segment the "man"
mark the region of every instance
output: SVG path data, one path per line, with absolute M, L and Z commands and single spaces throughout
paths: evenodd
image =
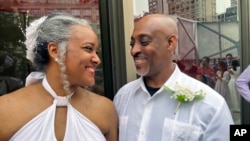
M 250 77 L 249 72 L 250 74 L 250 65 L 248 65 L 247 68 L 244 69 L 244 70 L 239 76 L 236 81 L 236 85 L 237 89 L 242 97 L 247 101 L 250 102 L 250 91 L 249 87 Z
M 172 62 L 172 58 L 177 45 L 178 37 L 177 24 L 173 19 L 167 16 L 158 14 L 151 14 L 143 17 L 135 22 L 134 29 L 131 38 L 131 54 L 134 60 L 137 72 L 141 77 L 136 80 L 129 83 L 122 87 L 115 96 L 114 101 L 116 107 L 119 114 L 119 141 L 175 141 L 179 140 L 192 141 L 207 141 L 211 140 L 224 141 L 229 141 L 229 128 L 233 121 L 227 105 L 225 101 L 220 95 L 207 85 L 182 73 L 176 64 Z M 201 100 L 189 98 L 194 96 L 194 92 L 200 90 L 200 94 L 205 91 L 206 95 Z M 178 92 L 184 95 L 184 100 L 177 96 L 178 101 L 174 98 Z M 190 102 L 182 102 L 187 100 Z
M 227 53 L 229 54 L 226 54 L 226 59 L 227 67 L 230 69 L 232 67 L 232 63 L 233 57 L 231 53 Z

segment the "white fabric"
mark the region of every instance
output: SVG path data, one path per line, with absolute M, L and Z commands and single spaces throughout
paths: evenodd
M 236 85 L 236 81 L 240 74 L 241 73 L 240 68 L 241 67 L 237 67 L 237 69 L 235 70 L 232 69 L 232 70 L 234 74 L 230 74 L 230 80 L 228 84 L 230 92 L 228 104 L 232 114 L 235 124 L 241 124 L 241 102 L 240 95 L 237 89 Z
M 65 98 L 59 97 L 61 98 L 55 98 L 53 104 L 22 127 L 10 140 L 11 141 L 56 141 L 54 127 L 55 116 L 56 108 L 58 103 L 64 103 L 67 107 L 68 108 L 67 115 L 66 131 L 65 132 L 64 141 L 104 141 L 106 140 L 104 136 L 98 127 L 91 121 L 86 117 L 79 112 L 67 101 L 70 97 Z M 53 97 L 56 97 L 54 92 L 48 83 L 45 76 L 43 80 L 43 85 L 48 92 L 52 94 Z M 61 100 L 65 102 L 57 102 Z M 62 104 L 59 105 L 62 106 Z
M 188 76 L 180 71 L 176 64 L 175 71 L 164 84 L 172 89 L 177 82 L 195 91 L 202 89 L 206 92 L 206 97 L 201 100 L 197 100 L 193 102 L 186 103 L 182 103 L 177 113 L 173 115 L 177 105 L 177 100 L 170 98 L 171 94 L 167 93 L 162 87 L 151 97 L 147 91 L 142 77 L 123 86 L 114 97 L 114 103 L 117 109 L 119 116 L 119 141 L 196 141 L 209 141 L 213 140 L 220 141 L 229 141 L 229 130 L 230 126 L 233 122 L 230 112 L 224 98 L 219 95 L 218 93 L 208 86 Z
M 32 72 L 26 77 L 26 81 L 25 86 L 28 86 L 42 81 L 45 76 L 45 73 L 41 72 Z
M 216 91 L 224 97 L 226 101 L 229 101 L 229 98 L 230 92 L 228 84 L 230 79 L 230 73 L 227 71 L 226 70 L 223 74 L 222 79 L 223 80 L 217 79 L 215 86 L 214 90 L 215 88 L 215 92 Z M 221 75 L 221 71 L 217 71 L 218 74 Z

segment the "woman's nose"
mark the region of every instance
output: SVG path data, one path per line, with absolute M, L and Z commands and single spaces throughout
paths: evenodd
M 95 55 L 92 59 L 93 62 L 98 65 L 102 62 L 101 61 L 98 55 L 96 53 Z

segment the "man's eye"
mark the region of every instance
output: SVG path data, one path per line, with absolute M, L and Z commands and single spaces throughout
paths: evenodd
M 134 41 L 130 41 L 130 46 L 133 47 L 135 43 Z
M 150 44 L 151 41 L 141 41 L 140 43 L 142 46 L 146 46 Z

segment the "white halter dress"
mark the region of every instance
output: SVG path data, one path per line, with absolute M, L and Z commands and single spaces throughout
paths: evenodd
M 34 118 L 26 124 L 18 131 L 16 133 L 10 140 L 11 141 L 56 141 L 54 126 L 56 107 L 59 106 L 67 106 L 67 118 L 66 129 L 64 139 L 64 141 L 106 141 L 105 137 L 104 136 L 100 130 L 95 124 L 82 114 L 73 107 L 68 101 L 68 100 L 72 95 L 65 97 L 63 97 L 57 96 L 48 83 L 46 78 L 45 76 L 42 83 L 44 87 L 54 98 L 53 104 Z

